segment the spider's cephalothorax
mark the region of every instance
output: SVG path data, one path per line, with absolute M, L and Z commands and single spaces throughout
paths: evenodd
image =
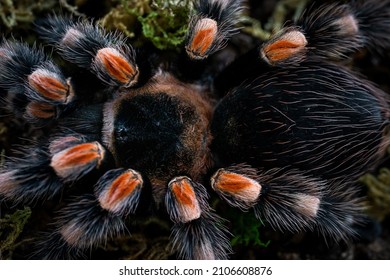
M 117 98 L 104 104 L 103 137 L 102 142 L 114 156 L 117 166 L 130 167 L 142 171 L 148 178 L 156 190 L 164 195 L 166 186 L 170 180 L 179 174 L 188 176 L 195 180 L 199 180 L 205 174 L 210 163 L 209 145 L 211 141 L 211 136 L 209 130 L 209 121 L 211 117 L 211 104 L 206 99 L 202 99 L 200 94 L 196 88 L 190 85 L 178 82 L 175 78 L 168 74 L 157 74 L 150 82 L 141 88 L 133 89 L 123 89 Z
M 0 169 L 0 197 L 17 204 L 43 203 L 54 198 L 62 202 L 56 213 L 51 231 L 45 234 L 36 256 L 44 258 L 68 258 L 126 232 L 126 220 L 145 217 L 147 210 L 164 209 L 173 223 L 172 244 L 179 257 L 189 259 L 224 259 L 231 250 L 221 218 L 209 206 L 206 184 L 231 206 L 254 211 L 255 216 L 279 230 L 293 232 L 317 230 L 324 236 L 336 240 L 347 240 L 356 234 L 355 225 L 363 222 L 362 203 L 356 181 L 363 172 L 376 166 L 389 142 L 386 135 L 390 111 L 387 95 L 345 66 L 353 53 L 363 47 L 389 49 L 390 1 L 354 1 L 348 4 L 332 4 L 309 9 L 297 22 L 286 27 L 220 71 L 207 64 L 208 58 L 223 48 L 237 31 L 242 7 L 241 1 L 227 0 L 200 0 L 195 3 L 182 53 L 172 70 L 155 57 L 157 53 L 142 55 L 131 47 L 122 35 L 106 31 L 90 21 L 52 16 L 41 22 L 37 31 L 66 60 L 92 73 L 103 89 L 96 92 L 80 85 L 80 79 L 69 77 L 41 49 L 18 42 L 4 40 L 0 47 L 0 85 L 3 95 L 4 106 L 16 115 L 40 127 L 45 125 L 51 133 L 6 162 Z M 184 74 L 192 67 L 198 69 L 204 66 L 208 76 L 196 75 L 186 78 Z M 199 83 L 213 81 L 212 85 Z

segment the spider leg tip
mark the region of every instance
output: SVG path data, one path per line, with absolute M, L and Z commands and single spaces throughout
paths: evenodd
M 294 61 L 299 58 L 300 59 L 305 50 L 308 43 L 306 38 L 304 34 L 297 30 L 291 30 L 284 33 L 278 35 L 267 42 L 263 45 L 260 51 L 260 56 L 267 62 L 272 65 L 282 63 L 290 60 Z
M 100 166 L 103 160 L 105 155 L 105 151 L 101 144 L 97 142 L 88 142 L 72 146 L 56 153 L 52 156 L 50 165 L 55 171 L 58 176 L 64 179 L 71 178 L 76 179 L 74 178 L 84 173 L 89 171 L 94 168 Z
M 211 179 L 211 185 L 214 190 L 228 201 L 231 205 L 238 205 L 244 208 L 248 208 L 256 203 L 261 193 L 262 187 L 257 181 L 246 176 L 238 173 L 229 171 L 224 169 L 219 169 L 213 176 Z
M 192 29 L 190 33 L 190 37 L 186 46 L 186 51 L 190 58 L 198 60 L 206 58 L 212 49 L 217 37 L 218 31 L 218 26 L 216 21 L 212 19 L 208 18 L 203 18 L 198 20 Z
M 98 74 L 103 76 L 107 75 L 118 83 L 126 87 L 131 86 L 138 82 L 139 71 L 137 65 L 134 64 L 129 57 L 127 57 L 120 52 L 116 49 L 111 47 L 106 47 L 98 50 L 93 62 L 93 68 Z
M 117 171 L 113 170 L 108 172 L 117 175 L 107 179 L 107 175 L 102 177 L 97 184 L 95 188 L 97 197 L 101 207 L 109 212 L 121 215 L 125 215 L 129 212 L 134 212 L 137 206 L 141 190 L 143 186 L 143 181 L 141 175 L 133 169 L 121 170 Z
M 168 186 L 168 190 L 166 198 L 167 204 L 169 209 L 168 210 L 172 219 L 177 222 L 181 222 L 185 223 L 199 218 L 201 214 L 201 208 L 195 192 L 193 184 L 191 180 L 187 177 L 177 177 L 169 182 Z

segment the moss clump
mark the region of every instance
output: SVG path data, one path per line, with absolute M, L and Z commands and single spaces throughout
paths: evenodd
M 174 49 L 184 42 L 185 37 L 188 25 L 189 14 L 192 6 L 190 0 L 144 0 L 140 1 L 136 0 L 121 0 L 120 5 L 109 12 L 101 21 L 103 26 L 109 29 L 117 29 L 121 31 L 131 38 L 135 38 L 138 44 L 142 45 L 145 40 L 150 41 L 157 48 L 162 50 L 169 49 Z M 137 32 L 137 26 L 141 26 L 139 34 Z
M 21 233 L 22 233 L 25 226 L 31 215 L 31 210 L 28 206 L 23 209 L 17 209 L 14 213 L 5 215 L 0 221 L 0 259 L 10 259 L 12 256 L 12 251 L 16 248 L 17 244 L 16 242 Z

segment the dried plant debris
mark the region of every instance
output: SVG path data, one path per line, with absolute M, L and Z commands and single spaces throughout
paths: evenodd
M 31 23 L 36 17 L 36 13 L 43 11 L 48 11 L 56 5 L 58 1 L 50 0 L 24 0 L 20 1 L 8 0 L 0 0 L 0 14 L 1 24 L 10 29 L 16 26 L 21 23 Z
M 2 218 L 0 220 L 0 259 L 8 259 L 12 258 L 12 254 L 14 249 L 18 246 L 18 238 L 24 230 L 25 226 L 29 219 L 32 213 L 30 207 L 24 207 L 24 209 L 19 209 L 11 214 L 7 214 Z
M 382 220 L 390 214 L 390 169 L 385 167 L 380 169 L 378 174 L 375 175 L 368 173 L 361 178 L 361 181 L 367 186 L 368 198 L 368 212 L 373 216 L 380 220 Z

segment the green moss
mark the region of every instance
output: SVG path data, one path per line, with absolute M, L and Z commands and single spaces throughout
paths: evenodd
M 130 37 L 135 39 L 137 44 L 142 44 L 145 40 L 151 42 L 156 47 L 161 50 L 170 49 L 174 49 L 184 42 L 188 24 L 189 15 L 191 8 L 191 1 L 187 0 L 177 1 L 179 0 L 121 0 L 121 4 L 117 7 L 111 10 L 101 21 L 102 25 L 106 28 L 111 29 L 118 29 Z M 138 33 L 138 26 L 141 31 Z
M 176 19 L 175 13 L 168 15 L 165 11 L 164 13 L 158 12 L 150 12 L 147 16 L 138 18 L 142 25 L 142 29 L 144 36 L 150 40 L 158 49 L 166 49 L 170 48 L 175 47 L 183 43 L 187 29 L 187 25 L 178 25 L 183 22 L 183 18 L 180 18 L 180 14 L 178 14 L 178 19 Z M 162 14 L 166 14 L 164 15 L 161 17 Z
M 18 209 L 12 214 L 8 214 L 3 217 L 0 221 L 0 259 L 12 258 L 12 253 L 17 245 L 16 241 L 22 232 L 25 226 L 31 215 L 31 210 L 28 206 L 23 209 Z

